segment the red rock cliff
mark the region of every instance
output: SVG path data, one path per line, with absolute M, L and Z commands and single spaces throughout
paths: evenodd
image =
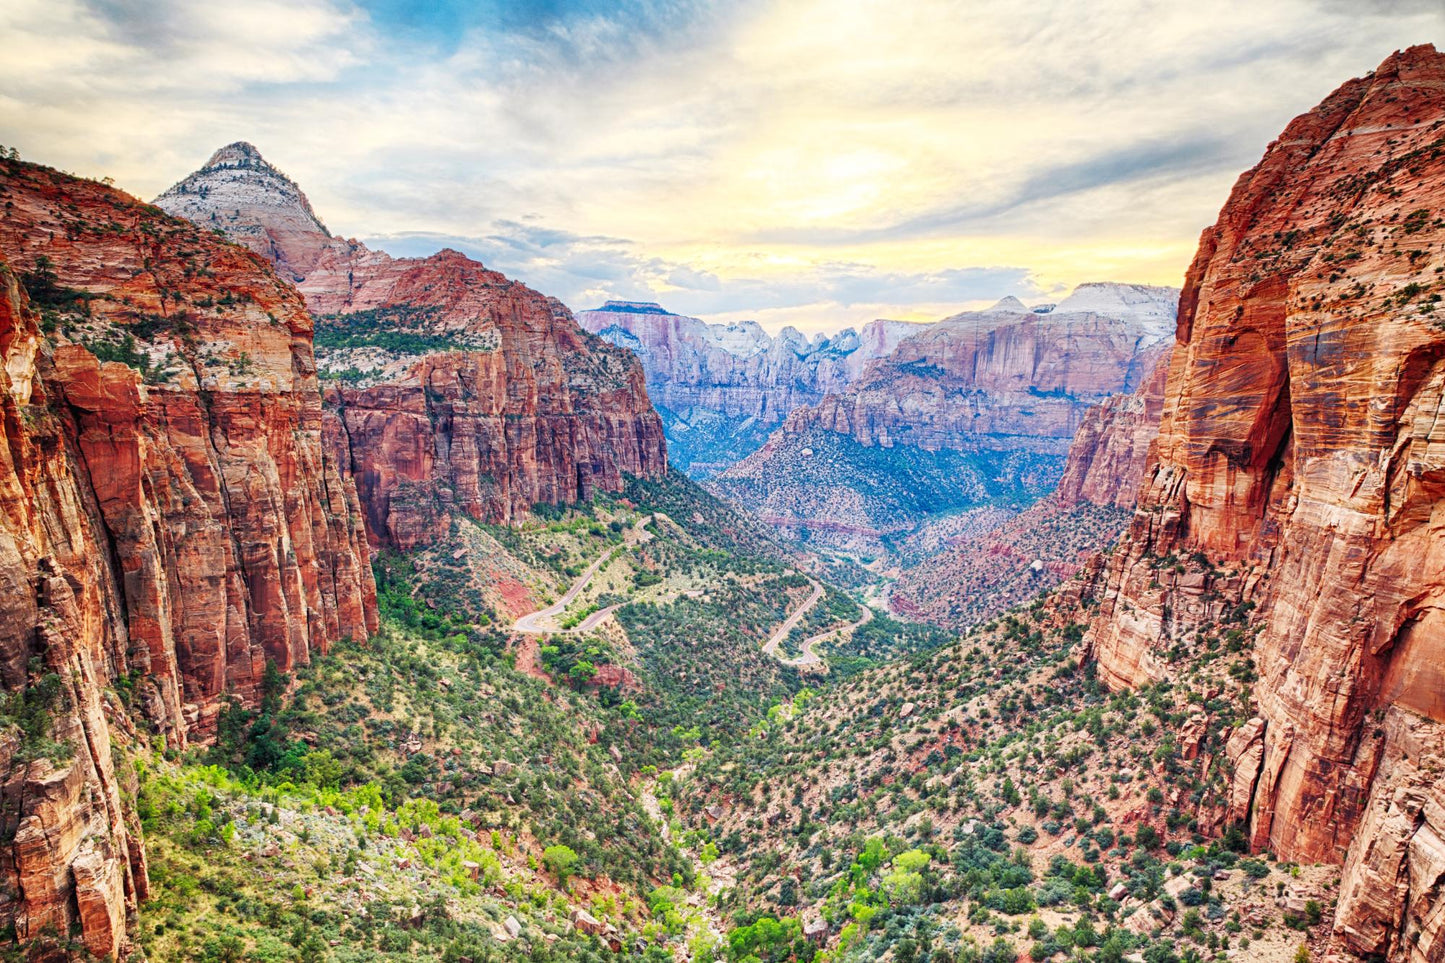
M 1133 393 L 1114 395 L 1085 412 L 1081 423 L 1071 442 L 1067 459 L 1058 489 L 1058 502 L 1067 509 L 1085 503 L 1129 509 L 1134 507 L 1140 483 L 1148 466 L 1163 409 L 1169 352 L 1167 348 L 1156 349 L 1158 357 L 1149 376 Z
M 111 725 L 127 740 L 124 711 L 105 690 L 117 666 L 125 665 L 125 630 L 119 573 L 106 552 L 96 504 L 83 476 L 77 476 L 73 424 L 39 375 L 45 361 L 35 317 L 13 272 L 0 260 L 0 586 L 0 676 L 12 709 L 21 700 L 53 715 L 49 725 L 32 732 L 10 726 L 0 739 L 0 829 L 9 842 L 0 858 L 7 898 L 0 906 L 0 923 L 13 924 L 19 941 L 41 941 L 47 931 L 65 935 L 77 923 L 86 948 L 97 956 L 116 955 L 126 946 L 126 917 L 147 888 L 144 854 L 134 817 L 122 809 L 123 776 L 113 764 Z M 36 955 L 60 956 L 52 945 Z
M 113 695 L 112 683 L 125 676 L 137 716 L 178 746 L 209 730 L 223 698 L 253 699 L 268 659 L 286 670 L 345 636 L 364 637 L 376 626 L 374 589 L 356 492 L 328 461 L 321 443 L 322 411 L 311 350 L 311 321 L 299 296 L 254 255 L 111 189 L 17 161 L 0 162 L 0 435 L 0 682 L 50 713 L 51 724 L 0 738 L 0 820 L 13 839 L 0 862 L 13 898 L 0 905 L 22 941 L 77 925 L 89 950 L 101 957 L 124 949 L 127 911 L 146 893 L 145 857 L 137 826 L 121 801 L 134 793 L 112 761 L 111 744 L 133 741 L 131 716 Z
M 513 521 L 537 503 L 564 504 L 623 487 L 623 473 L 653 477 L 666 473 L 666 449 L 661 422 L 648 400 L 641 367 L 630 354 L 580 330 L 564 306 L 451 251 L 408 264 L 405 276 L 390 288 L 403 303 L 414 305 L 429 297 L 439 302 L 439 316 L 466 315 L 468 334 L 486 336 L 490 348 L 426 354 L 395 379 L 364 387 L 333 385 L 326 396 L 338 423 L 328 434 L 332 450 L 356 481 L 374 540 L 406 550 L 443 531 L 454 511 L 494 522 Z
M 511 521 L 537 503 L 571 503 L 599 491 L 620 491 L 624 473 L 656 477 L 668 470 L 662 423 L 649 402 L 641 368 L 633 355 L 581 330 L 565 307 L 453 250 L 422 258 L 396 258 L 326 233 L 297 187 L 246 144 L 224 148 L 203 168 L 157 198 L 157 204 L 204 225 L 214 224 L 293 273 L 309 308 L 319 319 L 317 356 L 323 371 L 343 379 L 328 390 L 327 443 L 344 475 L 355 479 L 372 541 L 406 550 L 443 533 L 455 511 L 493 522 Z
M 1257 166 L 1239 179 L 1216 224 L 1205 232 L 1184 288 L 1158 443 L 1129 533 L 1109 562 L 1099 615 L 1087 637 L 1103 680 L 1122 687 L 1163 677 L 1164 647 L 1190 633 L 1199 595 L 1154 583 L 1153 557 L 1199 552 L 1245 572 L 1231 583 L 1204 587 L 1253 601 L 1266 624 L 1256 643 L 1258 719 L 1235 735 L 1229 753 L 1236 761 L 1234 816 L 1247 820 L 1251 843 L 1287 858 L 1345 863 L 1336 931 L 1353 951 L 1411 960 L 1445 959 L 1440 926 L 1445 914 L 1445 796 L 1445 500 L 1445 329 L 1445 55 L 1419 46 L 1390 57 L 1374 74 L 1348 83 L 1286 129 Z

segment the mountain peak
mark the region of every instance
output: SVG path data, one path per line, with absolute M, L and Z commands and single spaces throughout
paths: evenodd
M 225 167 L 262 167 L 272 170 L 276 170 L 264 158 L 254 145 L 246 141 L 237 141 L 216 150 L 201 170 Z
M 988 309 L 991 312 L 1000 312 L 1029 313 L 1030 309 L 1021 301 L 1015 296 L 1010 295 L 1002 298 Z
M 331 236 L 297 183 L 269 162 L 253 144 L 238 140 L 215 151 L 204 165 L 156 198 L 154 204 L 169 213 L 226 232 L 229 237 L 268 259 L 298 282 L 311 270 Z

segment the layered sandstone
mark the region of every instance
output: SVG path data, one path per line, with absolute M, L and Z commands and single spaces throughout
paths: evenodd
M 1168 346 L 1160 346 L 1160 356 L 1148 378 L 1133 392 L 1115 395 L 1087 410 L 1072 440 L 1058 489 L 1058 501 L 1065 509 L 1085 504 L 1130 508 L 1134 507 L 1139 486 L 1146 470 L 1164 406 L 1164 392 L 1168 369 Z
M 1252 602 L 1263 626 L 1256 643 L 1258 719 L 1232 739 L 1236 815 L 1246 819 L 1251 843 L 1287 858 L 1345 863 L 1336 930 L 1352 951 L 1405 960 L 1441 959 L 1444 812 L 1436 799 L 1445 753 L 1445 526 L 1444 336 L 1438 311 L 1445 284 L 1445 56 L 1420 46 L 1390 57 L 1374 74 L 1345 84 L 1313 111 L 1294 120 L 1257 166 L 1239 179 L 1216 224 L 1205 232 L 1185 284 L 1157 446 L 1128 535 L 1107 566 L 1099 613 L 1086 639 L 1104 681 L 1119 687 L 1164 677 L 1166 647 L 1191 632 L 1210 595 Z M 1227 584 L 1159 584 L 1152 559 L 1195 552 L 1242 574 Z
M 1135 390 L 1153 368 L 1162 338 L 1157 324 L 1062 309 L 1066 304 L 1047 314 L 995 309 L 954 316 L 902 341 L 887 358 L 875 362 L 844 392 L 830 395 L 817 405 L 795 411 L 782 426 L 785 433 L 800 434 L 814 427 L 850 436 L 864 446 L 912 445 L 928 450 L 1024 446 L 1064 454 L 1089 408 L 1110 396 Z
M 801 539 L 864 555 L 909 555 L 899 541 L 933 518 L 988 504 L 1015 505 L 1042 497 L 1059 481 L 1072 441 L 1094 407 L 1115 395 L 1132 393 L 1157 369 L 1178 295 L 1171 288 L 1087 284 L 1055 308 L 1034 310 L 1010 297 L 984 311 L 963 313 L 929 326 L 903 340 L 886 358 L 873 360 L 845 390 L 793 411 L 762 447 L 710 482 L 717 492 L 747 505 L 754 513 Z M 1097 450 L 1074 466 L 1074 484 L 1111 505 L 1102 492 L 1138 468 L 1129 445 L 1148 436 L 1139 412 L 1140 430 L 1126 443 L 1121 419 L 1118 433 L 1096 424 Z M 1111 412 L 1132 413 L 1135 403 L 1118 402 Z M 1118 316 L 1092 314 L 1091 307 L 1107 307 Z M 920 612 L 932 605 L 922 597 L 913 600 Z
M 611 301 L 598 309 L 578 313 L 578 323 L 609 342 L 632 351 L 642 363 L 650 397 L 661 412 L 675 461 L 696 476 L 705 476 L 727 467 L 761 445 L 768 432 L 798 407 L 817 403 L 828 393 L 842 390 L 859 376 L 868 361 L 888 355 L 901 340 L 926 328 L 924 324 L 885 320 L 871 321 L 859 330 L 848 328 L 833 336 L 809 339 L 790 326 L 774 338 L 754 321 L 721 325 L 667 312 L 655 303 Z
M 117 666 L 127 659 L 145 673 L 147 713 L 162 729 L 181 741 L 193 724 L 208 724 L 223 694 L 254 695 L 267 660 L 286 670 L 343 637 L 364 637 L 375 624 L 374 593 L 356 498 L 321 446 L 322 411 L 311 347 L 312 324 L 299 295 L 251 253 L 106 187 L 14 162 L 0 171 L 7 212 L 0 220 L 0 251 L 17 270 L 39 272 L 59 294 L 45 307 L 51 347 L 45 351 L 51 393 L 73 421 L 73 444 L 98 510 L 107 552 L 118 561 L 128 649 L 112 657 Z
M 63 952 L 45 941 L 77 927 L 90 953 L 118 957 L 126 946 L 127 917 L 148 886 L 138 823 L 122 801 L 134 798 L 133 772 L 115 764 L 112 748 L 136 739 L 129 714 L 112 693 L 122 679 L 135 715 L 178 747 L 210 731 L 223 699 L 254 700 L 267 662 L 288 670 L 345 637 L 365 638 L 376 626 L 375 595 L 358 499 L 322 447 L 322 409 L 311 349 L 312 322 L 298 294 L 255 255 L 112 189 L 13 160 L 0 165 L 0 389 L 0 681 L 32 722 L 0 734 L 0 819 L 12 841 L 1 864 L 12 898 L 0 905 L 0 916 L 43 956 Z
M 256 249 L 298 275 L 298 289 L 318 321 L 316 354 L 321 371 L 338 379 L 327 390 L 327 449 L 347 478 L 355 480 L 372 542 L 405 550 L 446 534 L 456 513 L 494 522 L 512 522 L 537 503 L 566 504 L 590 497 L 594 492 L 622 490 L 624 474 L 656 476 L 667 472 L 667 453 L 661 422 L 648 399 L 641 367 L 631 355 L 582 330 L 564 306 L 451 249 L 425 258 L 397 258 L 325 232 L 299 189 L 254 154 L 245 166 L 208 165 L 156 200 L 202 225 L 215 222 L 241 242 L 267 237 Z M 275 201 L 243 208 L 230 218 L 215 200 L 229 190 Z
M 144 853 L 133 816 L 122 810 L 122 793 L 133 793 L 113 763 L 111 723 L 121 717 L 103 693 L 114 672 L 126 663 L 126 631 L 120 574 L 104 549 L 105 533 L 83 473 L 77 473 L 72 426 L 41 374 L 44 361 L 40 331 L 15 274 L 0 260 L 0 562 L 0 678 L 12 707 L 22 700 L 52 715 L 37 732 L 9 726 L 0 738 L 0 829 L 10 841 L 0 862 L 7 897 L 0 905 L 0 922 L 14 926 L 17 939 L 32 944 L 49 933 L 64 934 L 77 924 L 85 947 L 98 957 L 117 956 L 127 946 L 126 919 L 147 889 Z

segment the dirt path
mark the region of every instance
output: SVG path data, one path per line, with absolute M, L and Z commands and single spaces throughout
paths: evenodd
M 575 580 L 558 601 L 545 608 L 519 617 L 512 625 L 512 632 L 533 635 L 589 631 L 609 615 L 618 606 L 611 606 L 593 613 L 571 630 L 562 630 L 556 621 L 596 575 L 620 550 L 650 541 L 651 536 L 643 527 L 653 519 L 650 515 L 636 521 L 624 538 L 624 544 L 621 548 L 612 546 L 597 559 Z
M 775 655 L 780 644 L 807 613 L 822 597 L 824 590 L 822 584 L 809 578 L 812 588 L 812 592 L 802 605 L 791 614 L 787 618 L 773 634 L 763 648 L 763 652 L 768 655 Z
M 871 609 L 865 604 L 862 608 L 863 615 L 856 621 L 841 628 L 837 628 L 813 635 L 803 642 L 801 655 L 794 659 L 783 659 L 784 664 L 800 667 L 822 664 L 824 659 L 816 653 L 816 646 L 821 643 L 841 639 L 844 633 L 851 633 L 869 623 L 874 617 Z

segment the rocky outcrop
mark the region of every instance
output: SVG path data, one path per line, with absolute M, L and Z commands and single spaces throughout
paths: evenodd
M 1064 454 L 1089 408 L 1115 394 L 1131 392 L 1143 382 L 1158 359 L 1162 338 L 1157 321 L 1069 311 L 1067 300 L 1047 314 L 995 308 L 951 317 L 905 340 L 885 359 L 873 363 L 845 392 L 828 396 L 820 404 L 795 411 L 783 425 L 783 433 L 801 434 L 814 426 L 850 436 L 864 446 L 911 445 L 929 450 L 1025 447 Z M 1173 293 L 1163 288 L 1162 303 L 1168 303 Z
M 1115 395 L 1087 410 L 1072 440 L 1058 489 L 1058 502 L 1067 509 L 1086 504 L 1132 509 L 1149 460 L 1163 410 L 1169 351 L 1166 346 L 1159 349 L 1161 359 L 1154 362 L 1151 375 L 1132 393 Z
M 164 210 L 208 228 L 217 229 L 273 263 L 287 280 L 296 281 L 310 274 L 324 251 L 331 249 L 333 240 L 297 184 L 263 158 L 254 145 L 238 141 L 216 151 L 203 167 L 166 191 L 154 202 Z
M 376 626 L 375 598 L 359 503 L 321 447 L 322 410 L 311 352 L 311 322 L 298 295 L 254 255 L 109 188 L 13 160 L 0 163 L 0 506 L 0 679 L 8 693 L 0 746 L 0 822 L 8 842 L 0 866 L 6 886 L 0 916 L 39 957 L 61 957 L 67 935 L 77 930 L 92 955 L 118 957 L 127 947 L 127 916 L 147 890 L 146 861 L 138 824 L 124 802 L 136 795 L 132 768 L 116 764 L 136 736 L 130 712 L 177 747 L 209 733 L 223 698 L 254 699 L 267 662 L 287 670 L 345 637 L 364 637 Z
M 624 487 L 623 474 L 654 477 L 666 471 L 666 451 L 658 419 L 647 405 L 640 368 L 617 353 L 577 351 L 545 382 L 549 349 L 560 339 L 544 340 L 547 323 L 538 321 L 543 333 L 530 346 L 525 336 L 497 351 L 432 355 L 414 365 L 406 378 L 365 388 L 330 387 L 327 396 L 338 427 L 327 434 L 332 450 L 348 461 L 362 499 L 370 531 L 378 541 L 407 551 L 445 531 L 455 512 L 495 522 L 513 521 L 539 503 L 566 504 Z M 580 334 L 565 315 L 557 315 L 557 324 Z M 588 366 L 574 377 L 567 364 Z M 510 327 L 506 339 L 522 329 Z
M 1050 310 L 1030 310 L 1015 299 L 1005 299 L 986 311 L 964 313 L 929 326 L 901 341 L 889 357 L 870 362 L 860 377 L 840 393 L 793 411 L 762 448 L 708 482 L 717 492 L 738 501 L 786 533 L 833 548 L 870 555 L 898 553 L 898 542 L 934 516 L 968 510 L 982 504 L 1029 502 L 1047 493 L 1058 481 L 1076 433 L 1096 404 L 1140 388 L 1166 351 L 1165 327 L 1177 298 L 1173 289 L 1131 285 L 1090 285 Z M 1139 470 L 1139 461 L 1128 447 L 1141 439 L 1147 451 L 1147 427 L 1125 441 L 1121 423 L 1117 436 L 1099 423 L 1089 464 L 1076 460 L 1073 484 L 1105 502 L 1110 476 Z M 1075 305 L 1112 305 L 1116 318 L 1072 310 Z M 1141 402 L 1116 402 L 1113 411 L 1142 419 Z M 936 611 L 931 600 L 913 597 L 917 612 Z M 948 604 L 949 619 L 975 609 Z M 1080 546 L 1071 540 L 1069 559 Z M 1109 526 L 1089 525 L 1092 534 Z M 1016 578 L 1020 590 L 1031 582 Z
M 1182 585 L 1157 580 L 1153 558 L 1194 553 L 1239 573 L 1231 583 L 1190 587 L 1254 604 L 1262 625 L 1255 647 L 1259 717 L 1253 738 L 1234 746 L 1236 803 L 1252 844 L 1291 859 L 1345 863 L 1337 931 L 1351 950 L 1405 960 L 1439 959 L 1440 839 L 1445 815 L 1434 800 L 1445 720 L 1445 539 L 1440 521 L 1445 494 L 1445 441 L 1440 418 L 1445 389 L 1445 336 L 1437 309 L 1445 290 L 1445 55 L 1418 46 L 1388 58 L 1372 75 L 1345 84 L 1314 110 L 1293 121 L 1256 167 L 1240 177 L 1216 224 L 1205 231 L 1184 287 L 1157 448 L 1126 540 L 1108 562 L 1098 616 L 1085 639 L 1104 681 L 1116 687 L 1163 677 L 1163 650 L 1196 626 Z
M 318 319 L 316 356 L 322 373 L 337 379 L 327 390 L 327 449 L 347 478 L 355 480 L 372 542 L 406 550 L 445 534 L 456 512 L 495 522 L 511 522 L 538 503 L 564 504 L 622 488 L 624 474 L 656 477 L 668 469 L 662 423 L 651 407 L 637 359 L 581 329 L 564 306 L 450 249 L 426 258 L 396 258 L 326 233 L 298 188 L 245 145 L 233 145 L 217 153 L 208 165 L 157 199 L 157 204 L 205 225 L 214 223 L 298 275 L 298 289 Z M 228 216 L 215 199 L 229 192 L 267 198 Z M 248 158 L 245 164 L 214 163 L 239 150 Z
M 671 313 L 652 302 L 608 301 L 602 308 L 578 313 L 579 324 L 613 344 L 632 351 L 642 361 L 650 397 L 661 412 L 675 463 L 700 478 L 724 469 L 761 445 L 769 432 L 798 407 L 819 402 L 828 393 L 842 390 L 859 376 L 868 361 L 887 355 L 905 338 L 926 328 L 924 324 L 876 319 L 856 331 L 850 327 L 831 337 L 817 336 L 810 340 L 790 326 L 774 338 L 754 321 L 718 325 Z

